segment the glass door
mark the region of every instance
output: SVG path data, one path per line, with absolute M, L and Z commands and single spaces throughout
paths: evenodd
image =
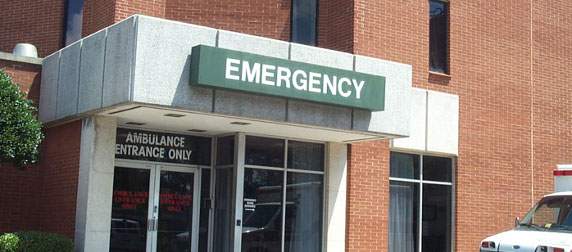
M 154 233 L 156 236 L 156 248 L 151 251 L 175 251 L 186 252 L 197 251 L 198 243 L 198 236 L 197 238 L 198 226 L 199 197 L 198 190 L 198 177 L 195 172 L 187 172 L 189 170 L 176 167 L 161 166 L 158 176 L 159 185 L 157 194 L 158 216 Z
M 117 161 L 114 174 L 113 196 L 110 251 L 187 251 L 192 252 L 197 251 L 198 243 L 199 182 L 198 168 L 147 164 L 135 162 L 127 162 Z
M 135 168 L 127 167 L 123 165 L 115 167 L 114 176 L 111 226 L 110 251 L 146 251 L 147 247 L 149 219 L 149 207 L 153 204 L 149 204 L 151 169 L 144 169 L 149 167 L 142 166 Z

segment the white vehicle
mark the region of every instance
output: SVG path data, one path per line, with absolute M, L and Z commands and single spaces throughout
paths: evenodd
M 558 165 L 556 170 L 554 170 L 555 186 L 555 193 L 544 196 L 524 217 L 521 222 L 516 218 L 514 229 L 488 237 L 481 242 L 480 247 L 480 252 L 491 251 L 501 251 L 506 252 L 510 251 L 527 252 L 572 252 L 572 165 Z

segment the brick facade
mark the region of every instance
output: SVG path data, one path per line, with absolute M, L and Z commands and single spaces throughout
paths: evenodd
M 102 29 L 113 24 L 115 20 L 115 0 L 92 0 L 88 1 L 84 1 L 83 19 L 82 32 L 82 37 L 85 37 Z
M 44 57 L 61 48 L 62 40 L 63 17 L 64 9 L 64 1 L 54 0 L 24 0 L 20 1 L 2 1 L 2 6 L 0 10 L 0 52 L 11 52 L 17 43 L 29 43 L 34 44 L 37 48 L 39 57 Z
M 3 214 L 10 218 L 0 218 L 0 233 L 24 230 L 36 230 L 54 232 L 73 238 L 75 226 L 75 215 L 79 162 L 79 148 L 81 136 L 81 120 L 43 130 L 45 138 L 40 147 L 39 165 L 30 165 L 23 169 L 17 169 L 9 163 L 0 163 L 0 204 Z M 39 101 L 41 73 L 41 65 L 4 60 L 0 60 L 0 68 L 5 68 L 5 72 L 20 86 L 21 90 L 28 92 L 28 98 L 33 100 L 36 107 Z
M 32 64 L 0 59 L 0 69 L 4 68 L 6 73 L 11 77 L 14 82 L 20 84 L 20 89 L 25 92 L 27 92 L 27 98 L 33 100 L 36 107 L 38 106 L 39 102 L 40 91 L 41 73 L 41 65 Z
M 429 61 L 428 2 L 410 1 L 356 1 L 354 53 L 411 64 L 413 68 L 413 86 L 459 95 L 460 103 L 459 155 L 457 159 L 455 230 L 456 250 L 462 251 L 466 248 L 476 248 L 481 239 L 489 235 L 511 228 L 515 216 L 521 216 L 543 195 L 553 191 L 552 171 L 558 163 L 569 163 L 572 156 L 571 113 L 572 76 L 566 73 L 571 68 L 572 48 L 569 42 L 572 32 L 570 21 L 572 4 L 554 1 L 535 3 L 516 1 L 491 2 L 487 1 L 451 1 L 450 6 L 450 59 L 450 72 L 448 76 L 430 73 L 428 69 Z
M 353 10 L 354 6 L 354 2 L 345 0 L 318 0 L 317 46 L 320 47 L 345 52 L 352 53 L 354 49 L 354 14 Z
M 533 111 L 534 136 L 533 140 L 534 152 L 534 177 L 533 186 L 535 199 L 540 197 L 545 193 L 553 190 L 553 182 L 552 171 L 555 164 L 572 163 L 572 81 L 570 70 L 572 66 L 572 2 L 549 1 L 547 2 L 533 2 L 533 30 L 532 69 Z
M 38 210 L 40 206 L 40 178 L 40 167 L 37 165 L 30 165 L 23 169 L 18 169 L 9 163 L 0 163 L 0 204 L 2 213 L 4 217 L 0 219 L 0 233 L 17 231 L 22 230 L 35 230 L 39 229 L 38 223 L 41 215 Z
M 413 86 L 458 95 L 460 104 L 459 119 L 459 155 L 456 160 L 455 195 L 455 245 L 457 251 L 475 250 L 480 240 L 489 235 L 511 228 L 515 216 L 522 216 L 539 197 L 554 190 L 552 172 L 555 164 L 572 162 L 572 74 L 572 3 L 561 1 L 450 1 L 449 75 L 429 73 L 429 12 L 429 1 L 320 0 L 318 6 L 318 46 L 331 49 L 405 63 L 413 66 Z M 84 37 L 136 13 L 288 41 L 290 36 L 290 1 L 239 0 L 230 2 L 165 0 L 96 0 L 85 2 L 83 33 Z M 347 251 L 387 251 L 389 148 L 388 140 L 350 145 L 348 178 Z M 0 35 L 0 51 L 11 51 L 14 44 L 24 38 L 37 45 L 42 57 L 60 48 L 63 1 L 50 3 L 33 1 L 10 3 L 9 13 L 0 18 Z M 44 211 L 54 211 L 63 205 L 66 210 L 56 213 L 56 218 L 41 223 L 47 229 L 70 234 L 75 210 L 75 191 L 66 191 L 77 185 L 77 164 L 74 171 L 67 170 L 61 174 L 58 167 L 71 167 L 77 162 L 75 154 L 79 149 L 79 122 L 48 130 L 49 139 L 58 139 L 64 128 L 69 129 L 63 138 L 71 144 L 68 150 L 59 149 L 50 141 L 44 151 L 46 168 L 42 167 L 42 176 L 54 176 L 54 181 L 73 183 L 59 189 L 58 184 L 42 185 L 54 188 L 52 193 L 63 193 L 61 200 L 46 205 Z M 8 66 L 8 72 L 22 83 L 30 83 L 30 97 L 39 97 L 39 74 L 20 76 L 17 69 L 27 68 L 0 61 L 0 66 Z M 57 226 L 56 220 L 64 221 L 64 226 Z M 21 183 L 34 183 L 34 177 Z M 32 21 L 39 16 L 43 22 Z
M 75 227 L 75 211 L 76 207 L 79 160 L 79 144 L 81 136 L 81 120 L 45 130 L 45 139 L 40 147 L 40 165 L 30 165 L 23 169 L 17 169 L 9 163 L 0 163 L 0 204 L 2 208 L 2 213 L 5 217 L 0 219 L 0 233 L 27 230 L 34 230 L 58 233 L 73 239 Z
M 0 234 L 6 232 L 21 230 L 28 230 L 39 229 L 38 225 L 40 214 L 36 209 L 38 209 L 40 200 L 40 187 L 36 186 L 40 184 L 40 167 L 37 165 L 30 165 L 25 167 L 25 169 L 18 169 L 9 163 L 0 163 L 0 204 L 4 216 L 11 216 L 8 218 L 0 218 Z M 6 73 L 11 77 L 13 81 L 21 85 L 20 89 L 28 93 L 28 98 L 34 100 L 37 105 L 39 94 L 40 76 L 41 66 L 6 60 L 0 60 L 0 69 L 4 68 Z
M 365 0 L 358 8 L 365 11 L 356 20 L 363 20 L 363 30 L 356 33 L 356 53 L 411 64 L 413 68 L 413 86 L 459 95 L 459 153 L 456 170 L 455 241 L 456 249 L 463 252 L 463 248 L 476 248 L 481 239 L 492 234 L 511 228 L 515 216 L 524 214 L 531 205 L 530 174 L 531 170 L 530 73 L 530 12 L 528 3 L 512 1 L 494 2 L 450 2 L 450 76 L 443 76 L 429 73 L 429 48 L 428 17 L 429 3 L 416 1 L 375 3 Z M 375 17 L 375 13 L 387 13 L 389 22 Z M 506 26 L 498 25 L 506 22 Z
M 389 215 L 388 211 L 389 207 L 389 142 L 388 140 L 351 144 L 348 150 L 347 196 L 346 229 L 346 251 L 387 251 L 388 247 L 388 241 Z
M 81 119 L 70 123 L 50 128 L 45 131 L 45 139 L 41 147 L 40 163 L 41 185 L 41 203 L 38 210 L 41 214 L 41 218 L 39 224 L 41 230 L 45 231 L 58 233 L 68 237 L 73 238 L 75 229 L 75 223 L 79 166 L 79 158 L 81 135 Z

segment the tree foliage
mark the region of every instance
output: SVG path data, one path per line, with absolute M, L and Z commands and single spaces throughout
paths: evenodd
M 19 85 L 13 82 L 9 75 L 5 73 L 3 69 L 0 69 L 0 162 L 11 162 L 18 167 L 22 167 L 27 164 L 31 164 L 37 162 L 38 151 L 38 147 L 43 138 L 41 130 L 41 124 L 37 119 L 35 113 L 37 110 L 33 105 L 31 100 L 24 98 L 26 93 L 19 89 Z

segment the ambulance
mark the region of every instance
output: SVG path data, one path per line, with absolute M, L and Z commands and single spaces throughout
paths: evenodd
M 555 193 L 549 194 L 545 196 L 525 215 L 521 221 L 517 217 L 515 223 L 515 229 L 488 237 L 481 242 L 480 247 L 481 252 L 491 251 L 516 252 L 572 252 L 572 164 L 565 165 L 558 165 L 554 172 L 554 179 Z

